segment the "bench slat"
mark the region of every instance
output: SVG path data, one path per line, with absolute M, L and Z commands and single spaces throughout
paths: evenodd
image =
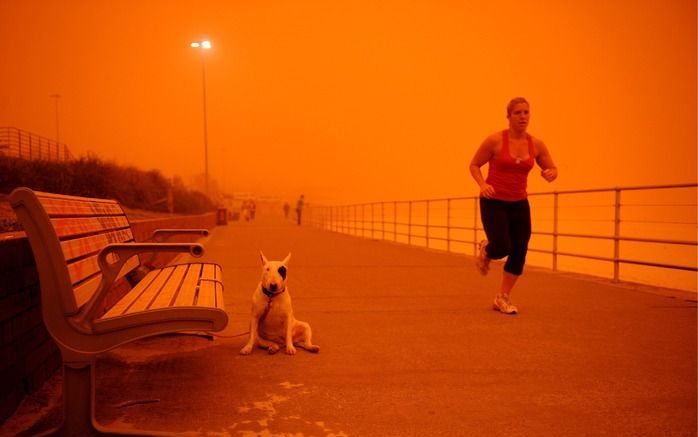
M 202 280 L 200 283 L 198 296 L 196 304 L 198 306 L 215 306 L 215 282 L 210 280 Z M 212 264 L 205 264 L 203 270 L 202 278 L 207 279 L 215 279 L 216 269 L 216 265 Z
M 89 279 L 83 283 L 78 286 L 74 287 L 74 294 L 77 306 L 80 307 L 86 303 L 92 296 L 97 289 L 102 279 L 101 275 L 95 275 L 93 278 Z
M 215 282 L 215 299 L 216 297 L 215 303 L 216 307 L 224 309 L 222 277 L 222 270 L 221 265 L 214 265 L 215 279 L 220 282 Z
M 86 237 L 62 241 L 61 246 L 63 252 L 66 260 L 69 260 L 93 253 L 96 253 L 108 244 L 135 241 L 130 228 L 127 228 L 111 232 L 98 234 Z
M 96 255 L 70 264 L 67 266 L 71 281 L 72 284 L 77 284 L 93 276 L 97 278 L 101 278 L 101 270 L 98 263 L 98 257 Z M 125 262 L 116 278 L 118 278 L 126 274 L 140 265 L 140 262 L 137 256 L 134 256 Z M 88 287 L 79 291 L 84 294 L 89 290 L 93 291 L 97 288 L 91 289 Z M 77 287 L 74 288 L 74 293 L 77 293 Z M 85 282 L 88 283 L 92 281 L 90 280 Z
M 156 298 L 148 308 L 148 309 L 163 308 L 169 307 L 174 300 L 176 294 L 179 290 L 185 275 L 188 269 L 188 265 L 177 265 L 174 271 L 167 282 L 161 289 Z
M 91 276 L 101 272 L 98 262 L 98 254 L 80 260 L 67 265 L 72 284 L 76 284 Z M 139 259 L 136 257 L 131 257 L 124 265 L 124 267 L 128 266 L 134 268 L 138 266 L 138 262 L 134 267 L 133 259 Z M 108 262 L 116 262 L 116 255 L 112 253 L 107 256 Z M 119 276 L 126 274 L 131 270 L 125 271 L 122 269 Z
M 198 298 L 196 304 L 198 306 L 214 306 L 215 300 L 215 283 L 208 281 L 202 281 L 199 290 Z
M 124 314 L 136 299 L 138 299 L 142 293 L 155 279 L 159 274 L 163 274 L 161 270 L 155 270 L 150 272 L 129 292 L 118 301 L 108 312 L 103 315 L 104 318 L 112 317 Z
M 171 275 L 174 271 L 174 267 L 165 267 L 145 289 L 134 302 L 123 314 L 146 310 L 153 300 L 158 294 L 163 286 L 168 282 Z
M 78 218 L 65 218 L 51 219 L 52 224 L 59 238 L 70 237 L 70 236 L 87 234 L 105 231 L 129 228 L 129 223 L 126 216 L 100 216 L 102 217 Z
M 174 304 L 176 306 L 194 306 L 194 302 L 196 297 L 197 285 L 202 272 L 202 264 L 191 264 L 182 284 L 179 294 L 178 294 Z
M 223 286 L 217 282 L 216 287 L 216 307 L 225 311 L 224 301 L 223 296 Z
M 109 215 L 124 215 L 123 210 L 117 202 L 112 200 L 81 198 L 80 199 L 69 196 L 56 196 L 38 195 L 42 205 L 49 216 L 84 216 Z
M 72 284 L 75 284 L 101 271 L 98 264 L 97 255 L 92 256 L 70 264 L 67 266 Z
M 214 281 L 199 281 L 203 278 L 220 280 L 221 272 L 220 266 L 213 264 L 193 263 L 176 265 L 149 272 L 143 280 L 101 317 L 102 320 L 158 308 L 195 306 L 220 308 L 224 310 L 222 285 Z M 197 283 L 199 291 L 197 295 Z

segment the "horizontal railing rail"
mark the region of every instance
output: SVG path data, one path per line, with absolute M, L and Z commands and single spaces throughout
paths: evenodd
M 696 257 L 696 190 L 698 183 L 636 186 L 529 193 L 534 219 L 534 226 L 529 252 L 548 255 L 551 269 L 559 271 L 559 259 L 566 258 L 593 260 L 613 264 L 612 280 L 620 281 L 622 265 L 635 265 L 693 272 L 698 272 Z M 333 206 L 313 206 L 309 212 L 311 225 L 327 230 L 363 237 L 392 241 L 453 252 L 476 254 L 478 241 L 485 238 L 479 215 L 479 196 L 385 201 Z M 671 251 L 662 259 L 646 259 L 658 256 L 667 247 L 685 247 L 691 249 L 679 256 L 672 255 Z M 591 241 L 610 244 L 599 253 L 588 253 L 580 248 L 591 245 Z M 640 253 L 648 256 L 626 256 L 623 251 Z M 591 204 L 580 198 L 592 198 Z M 643 250 L 632 245 L 645 245 Z
M 0 127 L 0 156 L 7 156 L 31 160 L 40 160 L 63 161 L 75 159 L 66 145 L 58 142 L 14 127 Z

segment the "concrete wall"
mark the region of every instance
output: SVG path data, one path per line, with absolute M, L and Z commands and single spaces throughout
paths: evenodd
M 0 234 L 0 423 L 4 422 L 15 410 L 25 395 L 38 389 L 61 365 L 60 353 L 45 328 L 41 317 L 39 279 L 30 245 L 22 232 L 10 234 Z M 201 228 L 212 229 L 217 221 L 215 213 L 200 215 L 136 221 L 132 222 L 132 227 L 136 241 L 145 241 L 155 229 L 166 228 Z M 113 305 L 128 289 L 126 281 L 113 289 L 107 300 L 107 306 Z M 162 265 L 172 259 L 177 254 L 165 254 L 158 257 L 154 263 Z

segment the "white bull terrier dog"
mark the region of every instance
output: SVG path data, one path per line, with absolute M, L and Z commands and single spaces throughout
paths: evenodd
M 296 353 L 295 345 L 315 353 L 319 352 L 319 346 L 312 344 L 311 339 L 312 334 L 310 324 L 295 319 L 292 308 L 290 294 L 286 285 L 287 267 L 291 253 L 282 261 L 268 261 L 264 254 L 260 252 L 261 259 L 263 263 L 261 279 L 252 296 L 252 304 L 249 339 L 245 346 L 240 350 L 240 354 L 247 355 L 251 353 L 255 344 L 267 349 L 269 354 L 274 354 L 285 344 L 286 353 L 292 355 Z

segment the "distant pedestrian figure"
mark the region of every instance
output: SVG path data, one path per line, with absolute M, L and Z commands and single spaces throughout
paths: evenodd
M 297 223 L 299 227 L 301 224 L 301 220 L 302 212 L 304 204 L 304 196 L 305 195 L 301 194 L 297 201 L 296 205 Z
M 252 199 L 250 199 L 248 205 L 250 215 L 250 219 L 253 220 L 255 219 L 256 209 L 256 202 Z
M 507 257 L 504 269 L 500 290 L 494 300 L 494 309 L 506 314 L 517 314 L 517 309 L 510 301 L 510 294 L 518 278 L 522 274 L 531 232 L 531 220 L 526 188 L 528 175 L 536 162 L 542 170 L 540 175 L 550 183 L 558 177 L 558 171 L 548 150 L 544 143 L 526 132 L 529 122 L 529 104 L 522 96 L 511 100 L 507 106 L 508 129 L 493 134 L 486 138 L 477 150 L 470 164 L 470 173 L 480 187 L 480 200 L 481 218 L 487 239 L 480 242 L 476 262 L 479 272 L 484 275 L 488 273 L 490 260 Z M 480 167 L 489 162 L 487 179 L 483 179 Z
M 283 208 L 284 214 L 286 219 L 288 219 L 288 217 L 290 210 L 290 206 L 288 202 L 285 202 L 283 206 Z

